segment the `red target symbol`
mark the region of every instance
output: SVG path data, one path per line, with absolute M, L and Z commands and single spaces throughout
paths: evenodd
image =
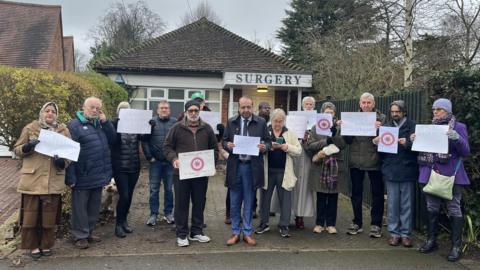
M 382 143 L 383 144 L 387 146 L 392 145 L 394 142 L 395 144 L 395 138 L 393 134 L 389 132 L 385 132 L 387 133 L 383 133 L 380 139 Z
M 326 119 L 320 119 L 317 123 L 317 125 L 320 129 L 325 130 L 330 129 L 331 127 L 330 121 L 329 121 Z
M 204 163 L 203 159 L 202 159 L 198 157 L 191 159 L 191 164 L 190 164 L 192 169 L 195 171 L 199 171 L 204 168 Z

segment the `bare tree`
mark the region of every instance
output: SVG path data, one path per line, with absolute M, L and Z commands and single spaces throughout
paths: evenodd
M 87 70 L 86 69 L 87 64 L 88 60 L 86 55 L 79 50 L 75 48 L 74 52 L 74 56 L 75 72 L 79 72 Z
M 480 20 L 479 16 L 480 12 L 480 2 L 477 0 L 450 0 L 445 4 L 450 12 L 447 20 L 445 21 L 446 31 L 455 38 L 458 45 L 461 49 L 461 56 L 464 66 L 470 67 L 474 61 L 480 48 Z
M 200 2 L 194 10 L 190 10 L 185 13 L 181 19 L 181 26 L 183 26 L 189 24 L 198 20 L 202 18 L 205 18 L 221 26 L 222 22 L 220 18 L 208 2 L 209 1 L 204 0 L 203 2 Z

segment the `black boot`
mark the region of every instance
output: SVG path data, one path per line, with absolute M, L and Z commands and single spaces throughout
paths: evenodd
M 450 252 L 447 257 L 448 261 L 454 262 L 458 260 L 459 259 L 461 254 L 462 236 L 464 221 L 463 217 L 450 217 L 451 225 L 451 237 L 452 247 Z
M 121 223 L 121 225 L 125 233 L 132 233 L 133 231 L 134 230 L 130 227 L 129 226 L 127 222 L 125 221 Z
M 125 232 L 123 228 L 120 224 L 117 224 L 115 228 L 115 235 L 120 238 L 125 238 L 126 236 Z
M 428 211 L 428 218 L 427 235 L 427 239 L 423 246 L 420 247 L 419 250 L 422 253 L 429 253 L 434 251 L 438 249 L 438 245 L 436 241 L 437 234 L 438 230 L 439 212 L 432 212 Z

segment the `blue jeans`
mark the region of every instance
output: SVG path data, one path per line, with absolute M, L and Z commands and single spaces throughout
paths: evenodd
M 410 237 L 412 230 L 413 218 L 412 220 L 415 182 L 400 182 L 386 181 L 387 193 L 387 226 L 388 230 L 392 236 Z
M 173 168 L 170 162 L 164 161 L 155 161 L 150 164 L 149 178 L 150 196 L 149 200 L 151 215 L 159 215 L 159 194 L 161 183 L 163 180 L 164 188 L 164 215 L 167 216 L 172 215 L 173 207 L 173 199 L 172 182 Z
M 234 187 L 230 189 L 230 216 L 232 223 L 232 233 L 235 235 L 240 235 L 241 231 L 243 231 L 244 236 L 250 236 L 252 233 L 252 225 L 253 213 L 252 209 L 255 193 L 253 186 L 253 177 L 251 164 L 244 164 L 239 162 L 237 169 L 236 182 Z M 241 218 L 242 202 L 243 200 L 243 219 Z M 242 228 L 240 227 L 240 223 L 242 223 Z

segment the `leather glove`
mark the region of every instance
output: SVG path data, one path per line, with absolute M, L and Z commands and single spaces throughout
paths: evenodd
M 219 134 L 223 134 L 225 129 L 224 125 L 220 123 L 218 124 L 217 124 L 216 128 L 219 132 Z
M 458 140 L 460 137 L 460 136 L 455 130 L 451 129 L 447 132 L 448 139 L 454 140 Z
M 54 163 L 55 167 L 61 170 L 65 169 L 65 160 L 63 158 L 59 158 L 58 155 L 55 155 L 54 158 Z
M 335 137 L 337 132 L 337 129 L 335 125 L 334 125 L 331 127 L 332 137 Z
M 156 124 L 156 121 L 153 119 L 152 118 L 149 122 L 149 123 L 153 128 Z
M 27 143 L 22 146 L 22 151 L 23 153 L 27 153 L 31 152 L 40 141 L 36 139 L 32 140 L 31 140 Z

